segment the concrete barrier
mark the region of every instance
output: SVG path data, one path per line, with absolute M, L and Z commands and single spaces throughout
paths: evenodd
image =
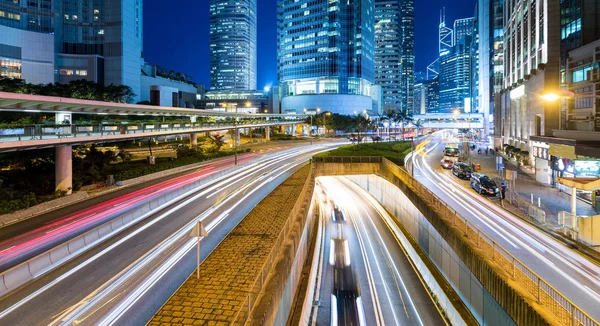
M 201 189 L 221 180 L 220 178 L 244 167 L 251 163 L 246 163 L 235 167 L 219 172 L 181 188 L 176 189 L 144 203 L 141 207 L 133 208 L 122 214 L 72 239 L 9 269 L 0 273 L 0 298 L 69 261 L 149 216 L 155 213 L 158 208 L 170 205 Z M 159 198 L 167 196 L 171 199 L 160 200 L 164 204 L 159 204 Z
M 385 159 L 381 159 L 381 166 L 377 175 L 388 181 L 400 190 L 436 231 L 487 291 L 490 295 L 518 325 L 541 325 L 552 324 L 577 325 L 600 325 L 593 319 L 524 264 L 471 223 L 460 215 L 424 186 L 410 176 L 406 170 Z M 329 161 L 315 160 L 315 175 L 344 175 L 345 171 L 350 171 L 352 175 L 371 174 L 368 163 L 344 158 L 328 158 Z M 359 162 L 356 167 L 348 167 L 343 169 L 329 167 L 336 160 L 345 165 L 352 165 Z

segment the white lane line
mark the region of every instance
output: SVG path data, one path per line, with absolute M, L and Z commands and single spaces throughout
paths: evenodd
M 499 236 L 508 241 L 517 249 L 521 248 L 497 231 L 500 230 L 520 245 L 527 251 L 538 258 L 542 262 L 551 268 L 553 271 L 569 281 L 583 291 L 589 294 L 591 298 L 600 303 L 600 299 L 595 295 L 579 281 L 575 279 L 570 275 L 559 268 L 551 261 L 536 250 L 538 248 L 533 248 L 525 243 L 524 241 L 530 242 L 531 236 L 526 234 L 516 226 L 511 224 L 504 219 L 478 204 L 477 207 L 489 215 L 488 219 L 494 226 L 489 225 L 483 218 L 482 213 L 474 213 L 472 209 L 465 206 L 473 207 L 468 202 L 457 196 L 450 196 L 461 206 L 471 213 L 482 223 Z M 598 281 L 586 273 L 583 273 L 579 270 L 575 269 L 581 276 L 594 284 Z M 433 176 L 441 180 L 440 176 L 432 170 L 430 166 L 422 159 L 424 165 Z M 565 258 L 560 256 L 553 250 L 545 250 L 549 253 L 561 261 Z M 436 183 L 426 174 L 423 175 L 433 184 Z M 507 228 L 516 231 L 516 235 L 508 232 Z M 554 243 L 548 243 L 549 247 L 553 247 Z M 445 189 L 441 188 L 441 190 L 450 195 Z M 466 196 L 460 192 L 456 193 L 461 196 Z M 423 171 L 420 167 L 420 163 L 416 165 Z M 448 179 L 449 176 L 444 177 Z
M 223 221 L 224 221 L 231 211 L 246 199 L 253 193 L 276 178 L 280 176 L 296 166 L 297 164 L 286 163 L 271 171 L 271 173 L 280 172 L 275 175 L 270 177 L 244 196 L 241 200 L 236 203 L 218 217 L 208 224 L 207 229 L 211 230 Z M 121 318 L 124 313 L 148 291 L 138 292 L 134 295 L 130 295 L 121 302 L 117 307 L 112 310 L 110 315 L 103 320 L 111 319 L 113 322 Z M 220 203 L 219 207 L 231 199 L 235 195 L 241 193 L 245 194 L 247 190 L 252 184 L 264 179 L 267 175 L 263 174 L 256 178 L 253 182 L 246 184 L 226 200 Z M 269 163 L 260 167 L 267 168 L 272 165 L 276 165 L 280 163 L 279 161 L 269 161 Z M 157 274 L 156 272 L 147 279 L 152 279 L 161 278 L 163 274 Z M 301 155 L 312 151 L 312 149 L 308 148 L 300 152 L 301 153 L 296 152 L 296 155 Z M 190 223 L 189 227 L 184 227 L 184 235 L 194 226 Z M 289 156 L 279 157 L 280 161 L 284 161 Z M 154 282 L 149 285 L 151 288 L 156 283 Z M 328 146 L 320 146 L 320 148 L 325 148 Z M 81 315 L 81 308 L 80 311 L 77 315 Z M 89 310 L 89 304 L 88 307 L 84 310 Z M 141 288 L 139 284 L 137 288 Z M 121 283 L 128 281 L 124 280 Z M 72 317 L 73 313 L 70 314 Z
M 77 304 L 74 305 L 54 321 L 59 322 L 63 319 L 69 319 L 76 311 L 78 315 L 82 312 L 85 311 L 83 305 L 88 307 L 97 302 L 112 290 L 124 283 L 128 278 L 147 264 L 160 248 L 163 250 L 175 243 L 177 239 L 188 232 L 187 228 L 194 227 L 196 219 L 204 220 L 210 214 L 233 198 L 233 195 L 216 205 L 209 208 L 198 217 L 168 238 L 164 240 L 139 259 L 137 260 L 98 289 L 105 288 L 100 293 L 97 289 Z M 242 179 L 240 176 L 247 174 L 246 172 L 239 174 L 203 191 L 194 197 L 194 199 L 201 197 L 215 188 L 225 183 L 231 184 Z M 261 169 L 280 162 L 275 160 L 274 162 L 260 167 Z M 236 194 L 245 190 L 245 187 L 236 190 Z M 211 229 L 213 225 L 209 225 L 206 229 Z M 246 187 L 248 187 L 252 184 L 247 184 Z M 235 182 L 236 176 L 238 180 Z M 159 254 L 163 252 L 160 250 Z M 128 271 L 126 274 L 124 271 Z
M 402 303 L 406 316 L 410 319 L 407 306 L 405 302 L 403 293 L 407 296 L 408 304 L 412 309 L 413 313 L 417 317 L 419 325 L 424 325 L 424 324 L 407 289 L 402 277 L 378 229 L 374 223 L 371 215 L 365 207 L 364 198 L 369 198 L 370 194 L 358 187 L 354 187 L 351 192 L 346 179 L 342 182 L 338 176 L 338 182 L 344 185 L 345 191 L 349 192 L 351 196 L 355 198 L 355 203 L 358 203 L 370 222 L 371 228 L 365 226 L 364 219 L 361 219 L 362 230 L 374 230 L 379 240 L 379 246 L 385 254 L 387 259 L 387 264 L 393 272 L 392 273 L 396 282 L 396 287 Z M 363 196 L 357 196 L 356 189 L 360 189 Z M 395 314 L 395 310 L 392 310 L 397 324 L 399 324 Z M 402 289 L 401 291 L 398 285 L 398 281 Z M 375 258 L 375 252 L 372 250 Z M 385 279 L 382 276 L 382 278 L 385 283 Z
M 360 232 L 356 232 L 361 252 L 363 258 L 363 262 L 367 275 L 368 284 L 371 294 L 372 301 L 375 309 L 375 313 L 376 321 L 377 325 L 385 325 L 385 321 L 382 312 L 377 289 L 375 285 L 375 281 L 373 275 L 371 267 L 365 247 Z M 348 212 L 350 216 L 349 220 L 350 220 L 356 230 L 357 230 L 354 218 L 352 213 Z
M 173 261 L 171 265 L 162 264 L 164 272 L 159 271 L 155 271 L 151 276 L 147 278 L 143 284 L 137 286 L 135 291 L 129 295 L 114 308 L 111 311 L 108 315 L 103 317 L 99 325 L 113 325 L 146 293 L 171 269 L 182 259 L 185 254 L 194 248 L 193 244 L 191 247 L 187 248 L 184 254 Z M 208 223 L 207 228 L 209 232 L 215 228 L 228 217 L 231 211 L 247 199 L 254 193 L 271 182 L 274 179 L 271 177 L 261 183 L 254 188 L 227 210 L 214 220 Z M 287 164 L 274 170 L 283 170 L 276 177 L 295 167 L 295 165 L 286 166 Z M 183 229 L 183 236 L 186 236 L 189 232 L 194 227 L 195 223 L 191 223 Z M 245 191 L 245 188 L 240 188 L 237 192 L 228 198 L 232 198 L 236 195 Z M 265 178 L 261 175 L 255 183 Z M 245 187 L 250 187 L 250 183 Z M 190 243 L 195 243 L 192 239 Z M 222 206 L 225 202 L 220 203 Z
M 249 170 L 254 170 L 260 162 L 257 162 L 243 168 L 243 171 L 233 171 L 223 176 L 211 181 L 206 185 L 202 186 L 203 188 L 208 187 L 208 188 L 196 195 L 181 203 L 164 213 L 145 225 L 135 230 L 130 234 L 126 236 L 88 259 L 77 266 L 66 272 L 29 295 L 23 298 L 11 306 L 0 313 L 0 319 L 3 318 L 39 295 L 45 292 L 54 286 L 111 251 L 130 239 L 149 228 L 171 214 L 201 197 L 215 188 L 226 182 L 230 183 L 234 180 L 250 172 L 246 172 Z M 209 188 L 208 186 L 212 184 L 215 184 Z

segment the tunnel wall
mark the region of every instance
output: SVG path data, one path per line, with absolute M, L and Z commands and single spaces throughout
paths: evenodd
M 381 177 L 374 175 L 354 175 L 346 177 L 368 192 L 388 210 L 394 214 L 417 241 L 422 248 L 459 295 L 481 325 L 516 325 L 512 319 L 484 287 L 451 247 L 403 192 L 397 187 Z

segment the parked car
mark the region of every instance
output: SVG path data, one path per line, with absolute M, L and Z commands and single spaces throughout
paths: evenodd
M 499 192 L 499 189 L 496 184 L 494 180 L 483 174 L 472 174 L 470 184 L 473 189 L 482 195 L 487 195 L 498 196 Z
M 472 171 L 470 167 L 465 163 L 461 162 L 457 162 L 453 164 L 452 169 L 452 174 L 453 174 L 459 178 L 463 179 L 468 180 L 471 178 Z
M 449 159 L 445 158 L 443 159 L 442 159 L 440 163 L 441 163 L 441 167 L 445 169 L 452 169 L 452 167 L 454 163 L 455 162 Z

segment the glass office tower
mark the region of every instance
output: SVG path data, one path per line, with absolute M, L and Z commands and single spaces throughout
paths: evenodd
M 412 111 L 413 105 L 414 65 L 414 0 L 375 0 L 376 15 L 375 20 L 375 82 L 383 88 L 384 105 L 386 110 Z
M 18 0 L 0 1 L 0 77 L 18 78 L 33 83 L 54 83 L 54 50 L 53 23 L 52 0 L 23 1 Z
M 210 76 L 211 90 L 255 90 L 257 85 L 256 77 L 257 73 L 257 15 L 257 0 L 210 0 Z
M 283 110 L 287 112 L 300 112 L 317 109 L 345 114 L 361 113 L 372 109 L 371 86 L 375 78 L 375 67 L 374 60 L 375 38 L 374 28 L 375 11 L 374 0 L 343 1 L 339 0 L 278 0 L 278 77 L 281 84 Z
M 126 85 L 131 87 L 138 101 L 141 90 L 140 82 L 141 76 L 143 37 L 143 13 L 142 0 L 63 0 L 55 2 L 54 10 L 57 14 L 56 35 L 56 46 L 58 53 L 58 81 L 64 83 L 78 79 L 85 79 L 106 85 Z

